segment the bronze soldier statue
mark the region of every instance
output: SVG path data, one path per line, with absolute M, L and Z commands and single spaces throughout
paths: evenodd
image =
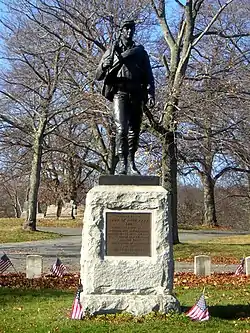
M 143 46 L 134 44 L 133 37 L 135 30 L 135 23 L 132 19 L 123 22 L 120 28 L 120 36 L 113 46 L 104 53 L 96 72 L 96 79 L 99 81 L 104 80 L 102 93 L 108 100 L 113 101 L 114 117 L 116 127 L 117 141 L 117 148 L 120 164 L 120 170 L 119 174 L 127 175 L 129 166 L 132 174 L 140 174 L 135 164 L 135 152 L 137 151 L 143 111 L 145 105 L 151 108 L 155 105 L 155 88 L 153 75 L 148 55 Z

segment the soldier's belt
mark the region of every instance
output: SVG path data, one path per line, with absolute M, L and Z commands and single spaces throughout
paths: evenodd
M 115 85 L 117 91 L 128 92 L 132 92 L 136 91 L 136 92 L 144 90 L 143 89 L 143 88 L 141 84 L 137 84 L 133 82 L 120 82 L 116 84 Z

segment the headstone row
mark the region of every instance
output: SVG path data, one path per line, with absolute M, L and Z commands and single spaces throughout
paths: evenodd
M 43 260 L 42 256 L 38 255 L 27 255 L 26 260 L 26 277 L 31 279 L 34 278 L 38 278 L 42 276 L 43 270 Z M 194 257 L 194 274 L 197 275 L 203 276 L 207 276 L 211 275 L 211 257 L 206 255 L 199 255 Z M 250 256 L 249 256 L 245 258 L 245 265 L 246 275 L 250 275 Z
M 207 255 L 199 255 L 194 257 L 194 273 L 195 275 L 206 276 L 210 276 L 211 274 L 211 257 Z M 245 265 L 246 275 L 250 275 L 250 256 L 247 256 L 244 261 Z M 242 272 L 244 268 L 243 266 L 242 270 Z

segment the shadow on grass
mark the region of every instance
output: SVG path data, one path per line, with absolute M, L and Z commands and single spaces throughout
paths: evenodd
M 237 304 L 235 305 L 226 305 L 222 306 L 218 305 L 214 306 L 209 306 L 209 313 L 211 317 L 230 320 L 245 318 L 249 318 L 250 316 L 250 304 L 248 305 Z M 189 307 L 182 307 L 182 311 L 185 313 L 191 308 Z
M 29 230 L 25 230 L 22 228 L 19 230 L 24 234 L 34 234 L 32 235 L 39 234 L 43 234 L 58 235 L 58 238 L 63 236 L 65 236 L 61 234 L 54 231 L 45 231 L 37 229 L 33 231 Z
M 58 235 L 58 238 L 65 237 L 65 235 L 58 233 L 54 231 L 45 231 L 37 229 L 36 231 L 32 231 L 32 233 L 35 232 L 33 233 L 38 233 L 42 234 L 41 233 L 45 235 L 51 235 L 55 236 L 56 235 L 55 239 L 56 238 L 57 238 Z
M 236 319 L 250 317 L 250 303 L 249 305 L 245 305 L 237 304 L 237 305 L 217 306 L 213 306 L 209 307 L 209 311 L 211 316 L 213 317 L 217 317 L 223 319 Z
M 42 289 L 38 290 L 32 289 L 25 290 L 19 289 L 14 289 L 2 287 L 0 290 L 0 303 L 1 305 L 14 303 L 18 300 L 25 303 L 30 302 L 34 302 L 34 300 L 50 300 L 51 298 L 56 299 L 62 299 L 69 296 L 72 300 L 75 294 L 75 290 L 70 291 L 66 290 Z M 250 317 L 250 303 L 246 305 L 239 304 L 231 305 L 221 305 L 209 306 L 209 313 L 212 318 L 216 318 L 230 320 L 244 319 Z M 184 306 L 180 309 L 184 314 L 191 308 Z

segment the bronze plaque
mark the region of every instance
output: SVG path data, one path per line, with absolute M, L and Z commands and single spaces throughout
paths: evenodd
M 151 213 L 141 213 L 106 212 L 106 256 L 151 256 Z

